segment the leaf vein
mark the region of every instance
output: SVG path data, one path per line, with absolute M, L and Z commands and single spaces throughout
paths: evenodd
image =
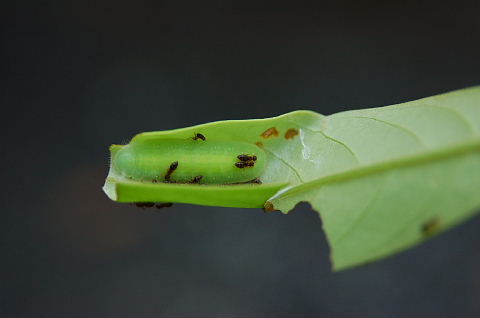
M 409 129 L 400 125 L 396 124 L 380 119 L 374 117 L 360 116 L 353 116 L 348 118 L 353 118 L 368 119 L 376 121 L 395 128 L 400 130 L 414 138 L 417 143 L 424 148 L 428 148 L 425 144 L 419 137 L 416 133 Z
M 327 139 L 339 144 L 340 145 L 346 149 L 351 155 L 357 163 L 358 165 L 360 162 L 358 158 L 351 148 L 346 144 L 343 142 L 328 135 L 324 132 L 321 130 L 319 130 L 319 131 L 306 128 L 301 128 L 307 130 L 308 130 L 314 133 L 319 133 Z
M 382 179 L 381 185 L 377 188 L 377 190 L 369 202 L 365 207 L 359 214 L 359 215 L 336 239 L 331 242 L 332 245 L 337 244 L 349 234 L 360 222 L 366 218 L 370 211 L 372 211 L 372 207 L 376 202 L 380 196 L 380 194 L 384 188 L 385 183 L 387 182 L 388 178 L 391 175 L 388 175 L 387 178 Z
M 413 217 L 410 217 L 402 226 L 394 232 L 390 232 L 388 236 L 383 240 L 381 245 L 387 246 L 393 244 L 397 240 L 402 237 L 402 233 L 409 228 L 413 224 L 418 224 L 422 220 L 423 220 L 430 210 L 429 206 L 431 198 L 429 198 L 417 204 L 417 210 L 419 212 L 413 213 Z M 373 250 L 368 250 L 366 251 L 370 252 Z M 377 249 L 378 247 L 372 248 Z
M 272 151 L 264 147 L 263 149 L 267 152 L 269 153 L 285 165 L 291 169 L 300 181 L 301 183 L 305 183 L 305 182 L 301 177 L 294 167 L 283 159 L 277 155 Z
M 463 122 L 468 129 L 469 130 L 474 134 L 472 135 L 478 135 L 476 134 L 476 130 L 474 127 L 470 122 L 462 113 L 455 109 L 449 107 L 436 104 L 437 105 L 431 105 L 426 104 L 419 106 L 422 107 L 428 107 L 438 109 L 442 109 L 452 114 Z
M 271 201 L 279 198 L 280 197 L 286 198 L 311 188 L 330 183 L 339 182 L 378 173 L 392 169 L 406 166 L 422 164 L 422 163 L 434 161 L 467 154 L 473 152 L 480 152 L 480 138 L 454 146 L 450 146 L 441 149 L 431 150 L 424 153 L 405 156 L 392 160 L 361 166 L 345 171 L 335 173 L 321 177 L 293 187 L 284 192 L 269 199 Z

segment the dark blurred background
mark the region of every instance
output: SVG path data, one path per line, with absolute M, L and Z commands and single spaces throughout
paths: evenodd
M 375 264 L 332 274 L 328 248 L 318 215 L 307 204 L 299 205 L 289 216 L 276 213 L 265 214 L 259 209 L 211 208 L 178 204 L 157 212 L 111 202 L 100 190 L 108 169 L 108 145 L 125 141 L 141 131 L 173 129 L 216 120 L 271 117 L 297 109 L 309 109 L 325 114 L 352 109 L 388 105 L 480 84 L 480 2 L 358 2 L 327 4 L 316 1 L 283 3 L 202 2 L 44 1 L 3 1 L 0 8 L 0 100 L 3 135 L 1 144 L 0 315 L 34 316 L 39 315 L 224 316 L 385 316 L 480 316 L 480 217 L 418 247 Z

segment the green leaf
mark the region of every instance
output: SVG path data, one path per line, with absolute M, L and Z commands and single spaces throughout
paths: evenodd
M 324 140 L 323 151 L 315 147 L 319 144 L 306 142 L 306 152 L 316 153 L 314 160 L 319 163 L 314 175 L 305 175 L 302 183 L 283 190 L 268 201 L 276 208 L 286 212 L 293 208 L 299 201 L 307 201 L 320 213 L 330 246 L 334 268 L 338 270 L 378 259 L 409 247 L 466 219 L 480 206 L 480 86 L 393 106 L 345 112 L 326 117 L 317 128 L 303 131 L 306 140 Z M 304 159 L 290 163 L 297 171 L 305 171 Z
M 267 167 L 260 177 L 263 185 L 196 185 L 146 184 L 124 180 L 112 168 L 104 188 L 110 198 L 123 202 L 154 201 L 168 201 L 212 205 L 251 207 L 265 206 L 265 210 L 280 210 L 286 214 L 302 201 L 309 202 L 320 215 L 331 249 L 334 268 L 338 270 L 376 260 L 405 249 L 449 228 L 471 216 L 480 206 L 480 86 L 397 105 L 344 112 L 325 117 L 311 111 L 299 111 L 268 119 L 218 122 L 178 130 L 141 134 L 133 139 L 174 137 L 185 138 L 198 132 L 219 140 L 236 140 L 260 144 L 267 154 Z
M 255 208 L 262 208 L 267 200 L 280 190 L 290 183 L 298 183 L 297 171 L 285 165 L 283 158 L 274 155 L 274 149 L 283 142 L 287 145 L 298 143 L 292 137 L 302 126 L 314 125 L 323 116 L 309 111 L 299 111 L 273 118 L 265 119 L 221 121 L 176 130 L 141 133 L 134 137 L 129 144 L 142 143 L 154 140 L 168 139 L 189 140 L 198 132 L 207 137 L 207 142 L 214 141 L 238 141 L 256 144 L 266 152 L 268 165 L 259 177 L 263 184 L 231 184 L 205 185 L 140 182 L 126 178 L 111 165 L 103 190 L 111 199 L 120 202 L 174 202 L 216 206 Z M 110 149 L 112 158 L 122 146 L 112 145 Z M 288 133 L 287 138 L 278 132 Z

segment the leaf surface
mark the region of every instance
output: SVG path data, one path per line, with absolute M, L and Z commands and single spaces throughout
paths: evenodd
M 288 212 L 300 201 L 310 202 L 313 208 L 320 213 L 330 246 L 334 268 L 338 270 L 375 260 L 412 246 L 468 218 L 480 207 L 480 88 L 476 87 L 392 106 L 344 112 L 325 117 L 317 128 L 302 130 L 301 137 L 305 140 L 302 152 L 308 154 L 321 152 L 312 148 L 307 140 L 324 139 L 323 149 L 331 149 L 332 160 L 323 156 L 298 156 L 291 166 L 298 171 L 308 171 L 312 160 L 318 163 L 315 176 L 305 175 L 303 182 L 280 191 L 268 201 L 274 208 Z
M 297 111 L 273 118 L 235 121 L 222 121 L 175 130 L 138 134 L 131 142 L 153 138 L 188 138 L 199 131 L 210 140 L 233 140 L 254 143 L 264 149 L 267 156 L 267 167 L 260 177 L 262 185 L 216 185 L 148 184 L 124 179 L 112 167 L 103 190 L 111 199 L 123 202 L 157 202 L 161 201 L 237 207 L 263 207 L 267 210 L 279 210 L 288 214 L 299 202 L 306 201 L 320 214 L 330 247 L 334 268 L 338 270 L 376 260 L 407 248 L 449 228 L 471 216 L 480 206 L 480 86 L 396 105 L 351 111 L 325 116 L 309 111 Z

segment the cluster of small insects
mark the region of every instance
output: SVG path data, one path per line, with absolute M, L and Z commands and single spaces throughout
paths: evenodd
M 132 204 L 136 205 L 135 206 L 143 209 L 148 208 L 155 207 L 158 209 L 170 207 L 174 204 L 173 203 L 167 202 L 163 203 L 145 202 L 137 202 Z
M 178 161 L 173 161 L 175 162 L 171 163 L 164 178 L 165 178 L 165 182 L 169 183 L 173 183 L 171 180 L 171 176 L 178 167 Z M 195 133 L 194 137 L 191 138 L 194 140 L 199 140 L 206 141 L 206 137 L 203 134 L 199 133 Z M 203 177 L 204 176 L 199 175 L 199 176 L 194 177 L 189 183 L 199 183 Z M 154 180 L 154 183 L 156 183 L 156 180 Z
M 176 183 L 173 181 L 171 181 L 171 176 L 178 166 L 178 161 L 175 161 L 170 165 L 165 176 L 165 182 L 168 183 Z M 199 183 L 203 177 L 202 175 L 197 175 L 199 176 L 195 176 L 191 181 L 187 182 L 192 184 L 197 183 Z M 154 183 L 158 182 L 155 180 L 153 181 L 156 181 L 152 183 Z
M 167 183 L 181 183 L 176 181 L 174 177 L 174 173 L 180 168 L 181 164 L 177 161 L 172 161 L 168 166 L 168 167 L 164 173 L 163 178 L 159 176 L 157 176 L 152 179 L 150 179 L 151 183 L 156 183 L 160 182 Z M 235 167 L 240 168 L 254 167 L 256 163 L 257 159 L 257 155 L 247 154 L 240 154 L 235 157 L 238 161 L 234 163 Z M 206 142 L 207 138 L 203 134 L 199 133 L 194 133 L 190 140 L 202 143 Z M 191 178 L 191 180 L 180 182 L 182 183 L 197 184 L 201 183 L 204 178 L 204 175 L 198 175 Z M 231 182 L 231 184 L 254 183 L 262 184 L 259 178 L 255 178 L 249 181 L 235 182 Z M 140 203 L 139 206 L 142 207 L 149 207 L 150 203 Z
M 255 160 L 256 162 L 257 158 L 255 155 L 249 156 L 251 155 L 242 154 L 240 155 L 237 156 L 237 157 L 240 161 L 235 163 L 235 166 L 239 168 L 252 167 L 255 165 Z
M 234 164 L 238 168 L 254 167 L 257 160 L 257 155 L 241 154 L 236 157 L 239 161 Z M 165 173 L 164 180 L 163 182 L 168 183 L 178 183 L 171 178 L 173 174 L 179 167 L 179 161 L 173 161 L 168 167 Z M 155 207 L 159 209 L 172 206 L 172 203 L 165 203 L 143 202 L 137 202 L 133 204 L 138 207 L 143 209 Z M 199 133 L 195 133 L 191 139 L 195 141 L 201 141 L 205 142 L 206 138 L 203 134 Z M 189 181 L 185 183 L 196 184 L 200 183 L 203 178 L 202 174 L 194 177 Z M 262 184 L 262 182 L 259 178 L 255 178 L 249 181 L 243 182 L 230 183 L 233 184 L 245 184 L 247 183 Z M 156 178 L 151 181 L 153 183 L 158 183 L 160 179 Z

